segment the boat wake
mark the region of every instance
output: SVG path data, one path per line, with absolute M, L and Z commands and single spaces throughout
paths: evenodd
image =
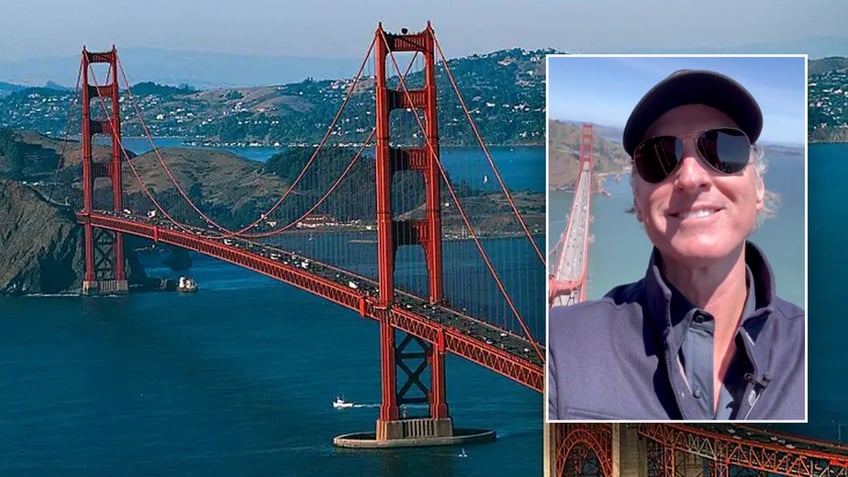
M 41 298 L 48 297 L 46 298 L 61 297 L 75 297 L 77 298 L 81 296 L 81 292 L 64 292 L 62 293 L 32 293 L 24 295 L 24 297 L 35 298 Z
M 342 397 L 338 396 L 332 403 L 334 408 L 338 409 L 361 408 L 378 408 L 382 405 L 379 403 L 356 403 L 347 401 Z M 409 405 L 404 405 L 404 407 L 415 408 L 426 408 L 429 406 L 426 404 L 411 404 Z

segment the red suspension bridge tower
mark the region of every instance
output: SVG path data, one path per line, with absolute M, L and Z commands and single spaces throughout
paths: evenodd
M 435 48 L 434 33 L 429 23 L 423 32 L 412 34 L 388 34 L 379 25 L 375 33 L 376 95 L 376 173 L 379 291 L 378 306 L 391 308 L 394 298 L 394 261 L 398 247 L 406 245 L 422 245 L 428 269 L 429 300 L 432 305 L 443 300 L 441 209 L 440 205 L 439 142 L 436 99 Z M 386 319 L 380 322 L 382 402 L 376 430 L 376 441 L 399 439 L 453 436 L 453 428 L 446 401 L 443 346 L 435 347 L 412 335 L 402 335 Z M 392 209 L 392 176 L 402 170 L 421 171 L 425 190 L 425 218 L 416 220 L 395 220 Z M 424 57 L 424 85 L 421 89 L 408 90 L 401 80 L 400 89 L 389 89 L 386 62 L 392 52 L 418 52 Z M 419 110 L 423 111 L 425 145 L 417 148 L 404 148 L 391 146 L 390 112 L 399 108 L 412 109 L 417 116 Z M 416 419 L 401 419 L 399 406 L 426 402 L 429 406 L 429 417 Z M 430 376 L 429 389 L 421 380 L 422 373 L 428 367 Z M 405 378 L 406 382 L 400 383 L 398 378 Z
M 122 211 L 122 199 L 121 138 L 119 91 L 117 72 L 117 49 L 113 46 L 112 50 L 107 52 L 89 52 L 83 47 L 81 73 L 82 107 L 82 124 L 81 128 L 83 188 L 83 212 L 87 217 L 94 208 L 94 185 L 97 178 L 107 178 L 111 181 L 113 211 Z M 122 233 L 93 227 L 87 219 L 84 224 L 85 248 L 85 273 L 82 289 L 83 294 L 106 293 L 126 293 L 128 289 L 125 268 Z M 111 158 L 109 162 L 95 162 L 92 153 L 92 139 L 95 134 L 105 134 L 110 136 L 112 145 Z M 90 67 L 92 63 L 105 63 L 109 65 L 109 83 L 93 87 L 89 82 Z M 107 99 L 111 104 L 111 114 L 106 115 L 112 120 L 96 120 L 92 118 L 91 102 L 94 98 L 105 111 Z

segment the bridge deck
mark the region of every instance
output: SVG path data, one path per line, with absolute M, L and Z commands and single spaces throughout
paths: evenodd
M 580 174 L 567 226 L 560 244 L 559 259 L 552 274 L 554 279 L 560 283 L 569 284 L 575 283 L 580 287 L 585 286 L 584 279 L 584 265 L 586 245 L 589 236 L 588 232 L 590 219 L 589 204 L 591 197 L 591 169 L 589 163 L 584 162 Z M 574 303 L 581 290 L 576 288 L 569 292 L 557 296 L 552 303 L 553 306 Z
M 159 223 L 156 219 L 109 211 L 96 211 L 87 216 L 79 211 L 76 219 L 81 223 L 90 222 L 93 226 L 134 235 L 196 251 L 255 271 L 305 290 L 358 312 L 363 316 L 378 320 L 387 320 L 393 327 L 428 341 L 439 349 L 461 356 L 542 393 L 544 361 L 536 354 L 532 343 L 527 339 L 442 304 L 433 305 L 418 297 L 402 292 L 396 292 L 394 305 L 386 309 L 377 305 L 377 282 L 340 268 L 269 245 L 235 238 L 214 238 L 211 232 L 200 228 L 185 226 L 184 230 L 172 224 Z
M 700 456 L 715 462 L 776 474 L 800 477 L 848 477 L 848 447 L 840 444 L 780 433 L 752 425 L 704 424 L 674 424 L 644 423 L 639 425 L 638 431 L 641 436 L 654 441 L 665 447 Z

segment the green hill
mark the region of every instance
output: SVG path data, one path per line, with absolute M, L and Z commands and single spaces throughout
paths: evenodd
M 579 173 L 579 164 L 580 146 L 582 134 L 582 125 L 551 120 L 548 124 L 549 130 L 549 187 L 554 189 L 569 188 L 574 186 Z M 630 159 L 621 145 L 604 139 L 596 132 L 593 146 L 594 172 L 599 173 L 623 173 L 629 165 Z M 595 129 L 603 129 L 605 126 L 599 126 Z M 597 181 L 601 180 L 601 176 L 596 176 Z
M 808 70 L 809 74 L 808 89 L 809 102 L 808 107 L 808 133 L 810 142 L 848 142 L 848 58 L 835 57 L 809 61 Z
M 176 88 L 149 83 L 136 84 L 130 92 L 122 91 L 121 113 L 124 136 L 144 135 L 144 126 L 155 136 L 185 137 L 215 143 L 233 142 L 273 144 L 312 144 L 319 141 L 352 84 L 352 77 L 334 80 L 316 81 L 309 79 L 299 83 L 248 88 L 238 88 L 197 91 L 187 87 Z M 449 60 L 448 64 L 472 116 L 488 144 L 544 144 L 545 55 L 554 51 L 513 49 Z M 56 137 L 64 137 L 73 92 L 46 88 L 28 88 L 0 97 L 0 127 L 35 130 Z M 331 139 L 336 143 L 362 142 L 374 123 L 374 80 L 372 72 L 357 85 Z M 471 145 L 477 142 L 444 67 L 438 65 L 437 70 L 438 101 L 441 137 L 443 145 Z M 418 129 L 414 117 L 404 110 L 392 113 L 392 136 L 402 142 L 414 141 L 412 134 Z M 409 88 L 419 87 L 424 82 L 420 67 L 409 74 L 406 83 Z M 93 114 L 101 114 L 102 107 L 96 100 L 91 102 Z M 79 134 L 79 120 L 72 120 L 70 134 Z M 136 114 L 136 106 L 142 112 L 143 126 Z M 398 85 L 397 78 L 389 84 Z M 389 75 L 394 67 L 389 63 Z M 74 110 L 78 118 L 79 105 Z

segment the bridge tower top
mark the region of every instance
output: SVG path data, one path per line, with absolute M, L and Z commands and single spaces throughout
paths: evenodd
M 441 185 L 435 63 L 435 36 L 429 21 L 427 27 L 419 33 L 410 33 L 405 29 L 399 34 L 385 32 L 381 23 L 375 32 L 376 120 L 376 168 L 379 293 L 379 305 L 389 307 L 393 300 L 394 284 L 394 259 L 397 248 L 403 245 L 421 245 L 424 249 L 428 272 L 429 299 L 432 304 L 443 300 L 441 207 L 440 194 Z M 419 171 L 423 176 L 426 207 L 425 218 L 417 220 L 394 220 L 392 210 L 392 175 L 401 170 Z M 406 142 L 392 139 L 390 128 L 390 112 L 395 109 L 405 109 L 413 113 L 424 137 L 424 146 L 411 148 L 392 147 L 392 143 Z M 393 52 L 414 52 L 424 57 L 424 85 L 417 89 L 408 89 Z M 398 89 L 389 88 L 388 81 L 387 63 L 392 64 L 399 81 Z M 423 121 L 418 112 L 423 112 Z

